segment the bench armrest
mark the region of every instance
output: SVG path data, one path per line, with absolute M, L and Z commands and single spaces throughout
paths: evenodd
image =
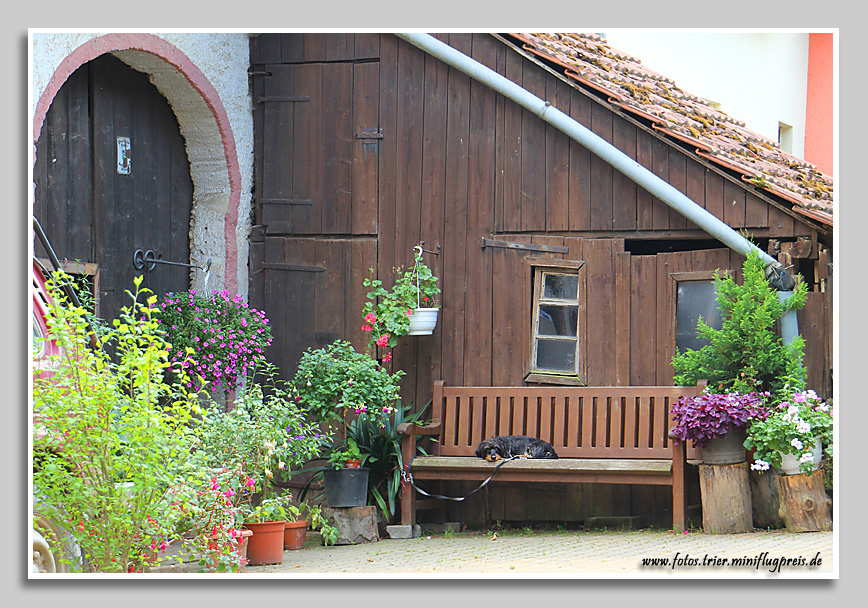
M 435 421 L 426 425 L 420 425 L 413 423 L 402 423 L 397 426 L 397 432 L 402 435 L 439 435 L 441 427 L 442 426 L 440 421 Z

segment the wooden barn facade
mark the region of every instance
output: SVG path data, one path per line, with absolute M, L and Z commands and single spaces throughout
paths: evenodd
M 501 95 L 391 34 L 271 34 L 256 35 L 250 42 L 254 109 L 254 228 L 250 244 L 250 303 L 268 313 L 276 339 L 270 357 L 290 378 L 303 351 L 345 337 L 363 351 L 367 338 L 360 329 L 370 267 L 389 286 L 396 268 L 412 263 L 412 247 L 424 241 L 425 259 L 441 282 L 441 316 L 433 336 L 402 338 L 389 365 L 406 371 L 402 399 L 422 408 L 431 398 L 435 379 L 454 385 L 518 385 L 529 383 L 608 385 L 671 385 L 676 344 L 693 334 L 696 310 L 707 317 L 714 308 L 713 296 L 705 288 L 717 268 L 739 274 L 743 259 L 568 136 Z M 658 128 L 653 120 L 567 73 L 561 63 L 533 52 L 517 37 L 465 33 L 434 36 L 555 106 L 667 182 L 803 276 L 810 286 L 808 305 L 799 314 L 810 387 L 831 397 L 831 226 L 770 189 L 757 186 L 733 168 Z M 547 486 L 540 501 L 531 488 L 492 485 L 490 492 L 461 506 L 461 520 L 580 521 L 595 515 L 655 514 L 649 523 L 672 521 L 665 489 L 599 486 Z M 567 314 L 566 325 L 553 331 L 562 341 L 544 340 L 532 319 L 547 312 Z M 563 278 L 576 289 L 550 303 L 546 277 Z M 692 297 L 704 298 L 705 306 L 681 316 Z

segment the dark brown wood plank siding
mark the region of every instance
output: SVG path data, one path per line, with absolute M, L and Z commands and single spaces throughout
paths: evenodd
M 322 96 L 340 95 L 342 84 L 328 81 L 333 78 L 353 78 L 353 133 L 366 126 L 382 129 L 383 138 L 367 144 L 354 143 L 351 204 L 338 202 L 336 207 L 352 207 L 349 235 L 372 236 L 371 264 L 386 284 L 394 280 L 393 268 L 411 263 L 413 245 L 425 240 L 428 261 L 442 281 L 440 324 L 432 337 L 402 339 L 394 353 L 393 368 L 407 370 L 404 399 L 420 406 L 429 401 L 431 380 L 441 378 L 452 384 L 522 384 L 529 365 L 532 279 L 527 250 L 480 247 L 482 237 L 495 237 L 509 242 L 567 245 L 567 255 L 537 254 L 585 261 L 587 299 L 581 349 L 587 382 L 594 384 L 670 384 L 674 313 L 669 274 L 674 270 L 714 270 L 716 263 L 737 272 L 729 255 L 676 252 L 637 256 L 624 249 L 625 239 L 677 240 L 703 238 L 702 231 L 577 143 L 513 103 L 394 36 L 366 37 L 364 45 L 379 61 L 354 63 L 351 76 L 315 58 L 311 37 L 293 41 L 281 36 L 281 54 L 292 50 L 296 71 L 320 65 Z M 762 236 L 792 237 L 797 230 L 793 218 L 765 202 L 750 184 L 742 184 L 679 147 L 541 69 L 486 34 L 443 34 L 435 36 L 543 97 L 712 212 Z M 344 279 L 353 310 L 345 315 L 345 332 L 355 331 L 365 299 L 361 271 Z M 316 157 L 317 138 L 295 129 L 292 153 Z M 331 147 L 317 162 L 326 167 L 343 153 Z M 360 103 L 376 96 L 377 121 L 370 121 L 371 106 L 362 111 Z M 343 220 L 328 208 L 325 223 Z M 311 236 L 327 237 L 326 225 Z M 357 34 L 353 46 L 358 54 L 362 39 Z M 333 124 L 333 137 L 340 138 L 342 129 Z M 259 43 L 262 54 L 268 46 L 264 38 Z

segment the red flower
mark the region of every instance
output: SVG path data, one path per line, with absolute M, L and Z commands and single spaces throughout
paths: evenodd
M 388 353 L 386 353 L 383 357 L 383 362 L 388 362 L 390 361 L 392 357 L 392 353 L 390 352 Z

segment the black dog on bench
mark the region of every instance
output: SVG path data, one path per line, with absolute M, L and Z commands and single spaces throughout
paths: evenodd
M 536 438 L 523 435 L 519 436 L 499 436 L 490 438 L 481 442 L 476 451 L 477 456 L 491 462 L 514 457 L 545 459 L 557 459 L 558 457 L 553 447 L 548 443 Z

